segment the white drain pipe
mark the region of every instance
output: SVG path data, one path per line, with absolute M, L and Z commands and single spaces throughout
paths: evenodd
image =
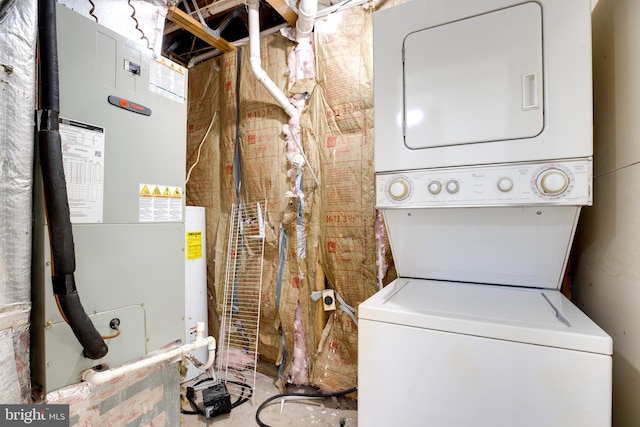
M 182 356 L 195 350 L 204 347 L 208 347 L 208 358 L 206 363 L 201 366 L 195 366 L 200 370 L 204 371 L 210 368 L 214 363 L 216 350 L 216 339 L 210 336 L 206 337 L 203 336 L 204 326 L 204 322 L 199 322 L 196 327 L 196 336 L 195 341 L 177 348 L 153 355 L 119 367 L 110 369 L 97 371 L 93 369 L 86 370 L 81 375 L 82 380 L 95 385 L 103 384 L 128 373 L 142 369 Z
M 296 24 L 296 40 L 298 44 L 295 49 L 295 57 L 296 59 L 294 80 L 299 80 L 307 78 L 311 79 L 315 79 L 315 72 L 314 55 L 312 45 L 312 33 L 317 13 L 317 0 L 301 0 L 298 9 L 298 18 Z
M 318 7 L 317 0 L 301 0 L 298 9 L 298 18 L 296 24 L 296 37 L 299 42 L 303 38 L 309 38 L 313 29 Z
M 291 119 L 289 124 L 297 128 L 291 135 L 303 161 L 300 161 L 294 166 L 299 169 L 306 164 L 317 185 L 320 185 L 317 176 L 309 165 L 299 140 L 299 124 L 300 112 L 289 100 L 268 75 L 261 65 L 260 49 L 259 0 L 247 0 L 249 28 L 250 65 L 253 73 L 256 78 L 267 90 L 288 115 Z M 309 35 L 312 29 L 317 9 L 317 0 L 302 0 L 301 10 L 303 6 L 306 13 L 303 17 L 299 28 L 300 34 L 310 40 Z M 298 23 L 296 26 L 298 32 Z
M 260 50 L 259 4 L 259 0 L 247 0 L 248 11 L 249 29 L 250 63 L 252 71 L 256 78 L 267 90 L 275 99 L 278 103 L 291 118 L 299 119 L 299 111 L 292 105 L 284 94 L 267 74 L 261 65 Z

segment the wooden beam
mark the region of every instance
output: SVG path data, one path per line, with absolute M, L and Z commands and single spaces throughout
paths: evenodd
M 211 4 L 200 8 L 200 11 L 204 18 L 214 17 L 225 14 L 245 4 L 247 0 L 218 0 Z M 176 31 L 181 27 L 176 24 L 172 24 L 165 26 L 163 33 L 166 35 Z M 197 19 L 197 14 L 195 11 L 187 16 Z
M 183 11 L 175 6 L 171 6 L 168 11 L 166 18 L 171 21 L 177 24 L 184 29 L 214 47 L 225 53 L 236 51 L 236 47 L 223 38 L 216 38 L 214 37 L 206 31 L 200 22 L 192 18 Z
M 298 16 L 289 6 L 285 0 L 267 0 L 271 7 L 279 13 L 285 20 L 288 24 L 295 28 Z

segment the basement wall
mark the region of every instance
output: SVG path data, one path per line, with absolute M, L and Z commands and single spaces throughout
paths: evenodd
M 599 0 L 592 11 L 593 35 L 594 119 L 594 206 L 583 209 L 574 250 L 574 300 L 587 314 L 612 336 L 614 345 L 613 366 L 613 425 L 617 427 L 640 426 L 640 325 L 640 261 L 640 187 L 640 79 L 640 2 L 633 0 Z
M 372 9 L 355 7 L 317 21 L 314 33 L 316 78 L 301 79 L 291 86 L 287 61 L 296 44 L 279 33 L 261 39 L 262 67 L 286 95 L 307 100 L 300 119 L 304 151 L 319 181 L 319 187 L 307 167 L 303 168 L 304 240 L 297 233 L 299 198 L 295 195 L 294 174 L 286 159 L 287 149 L 283 127 L 290 119 L 250 72 L 248 47 L 201 64 L 190 70 L 187 170 L 195 164 L 186 191 L 188 204 L 207 207 L 207 237 L 210 332 L 217 336 L 223 296 L 229 216 L 232 204 L 236 202 L 233 158 L 236 138 L 236 65 L 240 61 L 239 111 L 240 163 L 242 181 L 241 194 L 244 203 L 267 199 L 267 218 L 259 349 L 261 360 L 278 367 L 278 383 L 282 389 L 286 382 L 299 382 L 289 374 L 302 366 L 310 383 L 330 392 L 354 387 L 357 381 L 357 326 L 343 310 L 324 312 L 319 302 L 310 301 L 311 292 L 327 287 L 336 290 L 349 306 L 354 307 L 377 291 L 373 154 L 372 43 Z M 301 323 L 304 332 L 294 340 L 294 323 Z M 293 362 L 294 349 L 303 347 L 302 359 Z M 281 255 L 285 263 L 278 276 L 278 262 Z M 307 247 L 302 257 L 300 249 L 303 244 Z M 212 119 L 211 131 L 203 140 Z

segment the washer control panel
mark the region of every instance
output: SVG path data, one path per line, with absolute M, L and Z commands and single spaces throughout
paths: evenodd
M 592 159 L 587 159 L 542 163 L 520 163 L 407 171 L 399 173 L 381 173 L 376 175 L 377 207 L 382 208 L 418 207 L 483 206 L 555 204 L 560 205 L 592 205 Z

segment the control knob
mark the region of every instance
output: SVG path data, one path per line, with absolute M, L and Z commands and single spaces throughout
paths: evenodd
M 499 190 L 502 192 L 509 192 L 513 187 L 513 182 L 511 178 L 507 177 L 504 177 L 499 180 L 497 185 Z
M 408 181 L 404 178 L 400 177 L 401 178 L 396 178 L 392 180 L 388 186 L 388 192 L 392 199 L 399 201 L 403 200 L 409 196 L 410 190 L 410 185 Z
M 553 196 L 559 195 L 566 191 L 570 182 L 568 175 L 562 170 L 554 168 L 550 168 L 543 171 L 537 178 L 537 185 L 540 192 L 546 195 Z
M 459 190 L 460 186 L 458 181 L 456 180 L 449 180 L 446 184 L 446 190 L 451 194 L 457 193 Z
M 435 195 L 439 193 L 440 193 L 441 189 L 442 189 L 442 185 L 440 182 L 436 181 L 431 181 L 428 185 L 428 189 L 430 193 Z

